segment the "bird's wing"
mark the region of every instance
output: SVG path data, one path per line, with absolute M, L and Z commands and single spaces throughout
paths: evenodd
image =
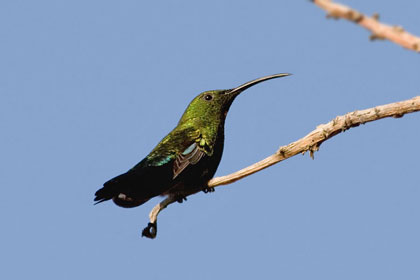
M 175 179 L 189 164 L 193 165 L 199 162 L 201 158 L 205 155 L 205 151 L 200 148 L 199 143 L 195 142 L 194 143 L 190 145 L 190 146 L 177 156 L 174 162 L 173 167 L 173 179 Z
M 200 130 L 189 127 L 179 127 L 162 140 L 156 148 L 149 155 L 147 164 L 150 166 L 161 166 L 169 164 L 172 164 L 172 179 L 174 179 L 180 175 L 188 166 L 196 164 L 206 155 L 212 155 L 212 148 L 207 143 L 206 139 L 201 135 Z M 179 143 L 181 146 L 176 147 L 175 143 Z

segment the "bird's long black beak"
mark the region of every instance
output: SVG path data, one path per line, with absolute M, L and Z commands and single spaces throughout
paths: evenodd
M 271 79 L 283 77 L 291 75 L 290 73 L 279 73 L 281 74 L 276 74 L 262 77 L 248 82 L 237 87 L 226 93 L 228 94 L 238 94 L 247 89 L 257 84 Z

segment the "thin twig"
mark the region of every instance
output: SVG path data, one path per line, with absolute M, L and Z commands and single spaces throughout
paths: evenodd
M 342 132 L 365 123 L 370 122 L 389 117 L 400 118 L 405 114 L 420 111 L 420 95 L 411 99 L 404 101 L 387 104 L 363 110 L 357 110 L 337 117 L 328 123 L 319 125 L 317 128 L 302 138 L 285 146 L 280 147 L 274 154 L 250 166 L 228 175 L 214 178 L 208 182 L 208 187 L 215 187 L 232 183 L 243 178 L 266 168 L 279 162 L 298 154 L 303 154 L 309 151 L 312 158 L 314 153 L 319 150 L 320 145 L 325 141 Z M 157 218 L 160 212 L 169 205 L 177 201 L 176 197 L 170 196 L 154 207 L 150 214 L 150 223 L 143 231 L 143 236 L 154 238 L 157 232 Z
M 419 52 L 420 52 L 420 38 L 407 32 L 400 26 L 392 26 L 385 24 L 379 22 L 379 15 L 375 14 L 371 18 L 350 7 L 341 4 L 335 3 L 330 0 L 312 0 L 313 3 L 323 9 L 327 12 L 327 17 L 331 17 L 337 19 L 341 18 L 346 19 L 362 26 L 372 32 L 370 38 L 371 40 L 382 39 L 386 39 L 395 43 L 405 48 Z

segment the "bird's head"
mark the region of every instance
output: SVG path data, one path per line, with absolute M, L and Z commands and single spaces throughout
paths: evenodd
M 183 123 L 195 119 L 207 119 L 212 118 L 219 119 L 223 119 L 225 118 L 230 107 L 235 98 L 241 93 L 247 89 L 257 84 L 271 79 L 283 77 L 291 75 L 287 73 L 282 73 L 263 77 L 250 81 L 232 89 L 222 90 L 214 90 L 206 91 L 201 93 L 192 100 L 187 108 L 184 113 L 179 123 Z

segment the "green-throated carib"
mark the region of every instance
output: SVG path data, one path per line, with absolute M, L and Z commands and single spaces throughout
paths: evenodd
M 118 205 L 122 207 L 137 207 L 152 198 L 159 195 L 169 195 L 181 202 L 188 195 L 202 190 L 206 192 L 213 189 L 207 187 L 207 183 L 214 175 L 222 157 L 224 142 L 224 126 L 227 113 L 234 99 L 243 91 L 261 82 L 290 75 L 285 73 L 262 77 L 246 83 L 233 89 L 205 91 L 193 99 L 185 111 L 177 125 L 144 159 L 128 171 L 106 182 L 103 187 L 96 192 L 94 200 L 98 203 L 111 199 Z

